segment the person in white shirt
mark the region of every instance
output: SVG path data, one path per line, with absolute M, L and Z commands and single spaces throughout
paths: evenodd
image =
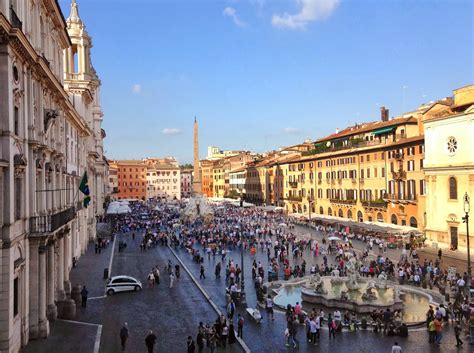
M 402 349 L 398 344 L 396 341 L 392 347 L 391 353 L 402 353 Z

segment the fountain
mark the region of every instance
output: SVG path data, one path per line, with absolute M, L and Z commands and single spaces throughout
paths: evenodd
M 362 299 L 368 301 L 372 301 L 377 299 L 377 295 L 375 292 L 376 285 L 374 281 L 369 281 L 366 288 L 365 293 L 362 294 Z M 394 298 L 395 300 L 395 295 Z

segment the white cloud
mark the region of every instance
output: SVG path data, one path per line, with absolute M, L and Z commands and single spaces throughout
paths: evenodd
M 141 93 L 141 90 L 142 88 L 140 84 L 133 84 L 132 87 L 132 92 L 137 94 Z
M 276 27 L 291 29 L 304 29 L 309 22 L 317 21 L 329 17 L 338 5 L 339 0 L 295 0 L 300 8 L 300 12 L 293 14 L 285 13 L 281 15 L 275 14 L 272 17 L 272 25 Z
M 176 128 L 165 128 L 162 130 L 162 134 L 167 135 L 176 135 L 181 133 L 181 130 Z
M 288 134 L 300 134 L 302 132 L 301 129 L 292 127 L 287 127 L 283 129 L 284 132 Z
M 232 7 L 227 7 L 223 10 L 223 14 L 226 18 L 227 17 L 231 18 L 235 25 L 239 26 L 240 27 L 244 27 L 248 25 L 240 19 L 237 14 L 237 11 Z

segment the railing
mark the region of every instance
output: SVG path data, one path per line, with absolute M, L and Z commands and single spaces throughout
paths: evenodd
M 300 202 L 302 201 L 302 197 L 300 196 L 288 196 L 286 199 L 286 200 L 291 201 L 295 201 Z
M 401 180 L 406 179 L 406 171 L 402 170 L 401 170 L 397 172 L 393 171 L 392 174 L 392 176 L 394 180 Z
M 333 203 L 341 204 L 352 205 L 356 204 L 356 200 L 348 199 L 350 200 L 336 199 L 330 199 L 330 202 Z
M 16 28 L 22 30 L 22 23 L 14 10 L 13 6 L 10 6 L 10 20 L 13 28 Z
M 387 207 L 387 202 L 383 200 L 366 200 L 362 201 L 362 206 L 365 207 L 385 208 Z
M 417 201 L 417 198 L 416 194 L 384 194 L 384 199 L 395 201 Z
M 39 216 L 30 218 L 30 233 L 48 233 L 53 232 L 66 224 L 75 218 L 76 214 L 76 211 L 75 207 L 71 207 L 56 213 L 55 214 Z
M 289 183 L 290 187 L 295 188 L 299 187 L 298 186 L 298 182 L 294 181 L 290 181 Z

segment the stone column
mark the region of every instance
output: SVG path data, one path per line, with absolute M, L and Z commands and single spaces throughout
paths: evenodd
M 54 321 L 57 317 L 57 308 L 54 301 L 55 297 L 55 265 L 54 260 L 55 256 L 54 249 L 54 243 L 48 246 L 47 254 L 48 260 L 47 293 L 48 303 L 47 312 L 47 316 L 49 321 Z
M 46 280 L 47 282 L 46 273 L 46 250 L 44 247 L 40 247 L 39 250 L 39 294 L 38 307 L 39 329 L 39 338 L 46 338 L 49 334 L 49 322 L 46 316 Z
M 29 335 L 31 339 L 35 339 L 39 337 L 38 316 L 38 297 L 39 291 L 38 287 L 39 269 L 39 257 L 38 242 L 34 240 L 30 240 L 29 245 L 29 298 Z
M 64 237 L 64 288 L 66 296 L 69 297 L 71 292 L 71 284 L 69 278 L 69 273 L 71 261 L 71 236 L 69 231 Z
M 57 290 L 57 297 L 58 301 L 63 301 L 66 297 L 64 289 L 64 237 L 60 237 L 58 241 L 59 249 L 58 263 Z

